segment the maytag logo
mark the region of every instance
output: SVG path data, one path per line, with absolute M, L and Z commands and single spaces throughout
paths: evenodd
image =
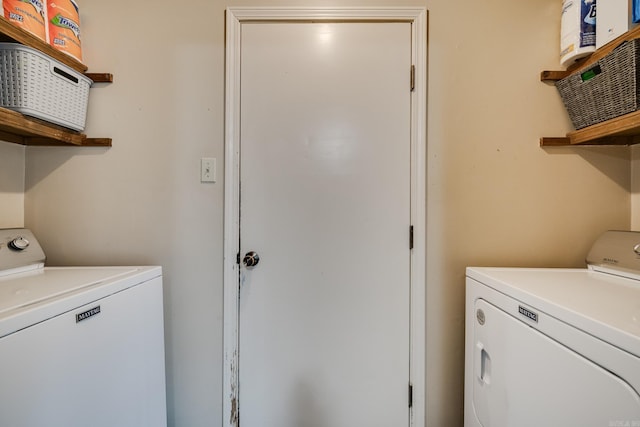
M 615 259 L 611 258 L 604 257 L 603 260 L 604 263 L 611 264 L 618 264 L 619 261 Z
M 76 323 L 80 322 L 96 315 L 100 313 L 100 306 L 96 306 L 96 307 L 90 309 L 84 312 L 80 313 L 76 315 Z
M 519 306 L 518 310 L 520 314 L 532 320 L 537 323 L 538 321 L 538 314 L 529 310 L 522 306 Z

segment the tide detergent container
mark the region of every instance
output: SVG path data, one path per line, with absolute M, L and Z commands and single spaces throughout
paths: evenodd
M 577 60 L 590 54 L 596 50 L 596 0 L 564 0 L 562 5 L 561 32 L 560 61 L 562 66 L 567 67 Z
M 3 0 L 2 2 L 4 17 L 14 25 L 27 31 L 46 42 L 46 12 L 45 0 Z
M 47 0 L 47 6 L 48 20 L 49 42 L 52 47 L 82 62 L 82 51 L 80 29 L 79 10 L 76 1 L 72 0 Z

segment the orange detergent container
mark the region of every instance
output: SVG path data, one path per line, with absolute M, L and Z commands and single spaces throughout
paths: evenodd
M 2 0 L 4 17 L 13 24 L 31 33 L 46 42 L 46 11 L 45 0 Z
M 82 63 L 82 53 L 80 33 L 79 11 L 77 4 L 74 0 L 47 0 L 47 6 L 48 20 L 49 42 L 52 47 L 64 53 L 70 55 Z

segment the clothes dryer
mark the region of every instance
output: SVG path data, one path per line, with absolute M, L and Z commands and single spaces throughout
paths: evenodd
M 465 427 L 564 427 L 569 426 L 592 427 L 640 427 L 640 232 L 612 232 L 602 235 L 589 252 L 587 269 L 502 268 L 468 267 L 466 282 L 465 405 Z

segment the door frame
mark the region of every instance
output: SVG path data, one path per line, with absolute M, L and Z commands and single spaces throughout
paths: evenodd
M 223 427 L 238 427 L 239 369 L 239 278 L 240 174 L 240 77 L 241 27 L 243 22 L 277 21 L 284 22 L 408 22 L 412 24 L 412 60 L 415 67 L 414 89 L 411 94 L 411 218 L 414 235 L 410 266 L 410 379 L 413 404 L 410 410 L 410 426 L 421 427 L 425 426 L 426 304 L 426 218 L 427 52 L 427 12 L 424 8 L 258 8 L 232 7 L 226 9 L 225 118 L 224 255 L 223 266 L 223 349 L 224 353 L 223 372 Z

